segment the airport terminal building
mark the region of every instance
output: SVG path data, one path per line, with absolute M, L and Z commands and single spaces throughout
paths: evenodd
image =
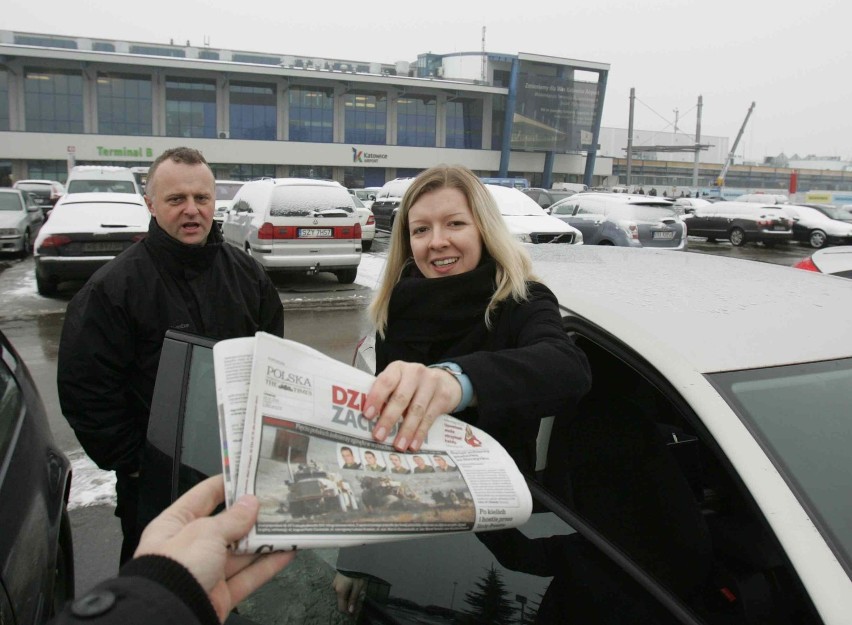
M 0 179 L 46 178 L 64 181 L 70 164 L 146 166 L 164 149 L 185 144 L 201 149 L 219 179 L 299 176 L 334 179 L 350 187 L 377 186 L 396 177 L 409 176 L 437 163 L 462 163 L 482 176 L 525 177 L 535 186 L 564 181 L 603 185 L 612 173 L 612 158 L 596 156 L 609 64 L 520 53 L 511 55 L 481 52 L 420 55 L 415 62 L 389 64 L 236 51 L 174 44 L 170 45 L 0 31 Z

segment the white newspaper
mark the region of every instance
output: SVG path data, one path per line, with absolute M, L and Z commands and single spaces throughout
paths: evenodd
M 261 503 L 257 524 L 237 548 L 243 552 L 350 546 L 456 532 L 494 530 L 523 525 L 531 515 L 532 501 L 526 482 L 509 454 L 488 434 L 448 415 L 440 416 L 430 429 L 427 439 L 417 453 L 402 453 L 371 438 L 373 423 L 362 415 L 363 402 L 375 378 L 304 345 L 259 332 L 255 337 L 232 339 L 216 343 L 213 351 L 222 444 L 227 506 L 244 493 L 255 494 Z M 386 442 L 393 442 L 393 431 Z

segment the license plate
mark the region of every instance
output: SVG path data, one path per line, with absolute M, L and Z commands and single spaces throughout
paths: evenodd
M 653 239 L 674 239 L 674 231 L 653 231 Z
M 785 230 L 787 229 L 786 226 L 779 224 L 777 224 L 773 226 L 773 230 Z
M 332 228 L 300 228 L 298 231 L 298 238 L 330 238 L 332 235 Z
M 85 252 L 121 252 L 124 248 L 123 244 L 119 242 L 88 242 L 82 244 L 82 250 Z

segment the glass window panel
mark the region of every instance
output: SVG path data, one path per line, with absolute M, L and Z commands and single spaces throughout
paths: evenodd
M 58 70 L 47 70 L 32 68 L 26 68 L 25 73 L 26 130 L 38 132 L 83 132 L 82 74 Z
M 152 135 L 152 93 L 150 77 L 139 75 L 111 74 L 99 74 L 97 79 L 98 97 L 98 130 L 100 134 Z
M 288 92 L 290 115 L 289 126 L 290 140 L 329 143 L 333 142 L 333 116 L 334 98 L 332 90 L 308 87 L 292 86 Z
M 181 79 L 167 78 L 166 83 L 166 136 L 171 136 L 191 138 L 216 138 L 216 104 L 215 81 L 192 79 Z
M 9 95 L 8 76 L 8 72 L 4 70 L 0 70 L 0 131 L 10 130 Z
M 349 93 L 344 96 L 345 120 L 345 141 L 351 143 L 364 143 L 382 145 L 386 144 L 387 106 L 387 101 L 384 94 L 355 93 Z
M 258 84 L 233 82 L 230 86 L 230 138 L 248 139 L 275 140 L 277 135 L 276 112 L 276 99 L 275 86 L 271 84 Z

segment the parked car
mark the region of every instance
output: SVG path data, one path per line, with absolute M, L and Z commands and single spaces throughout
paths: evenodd
M 760 242 L 770 245 L 791 240 L 793 235 L 792 230 L 793 220 L 784 210 L 784 205 L 767 205 L 748 202 L 731 201 L 714 203 L 709 206 L 701 206 L 684 219 L 690 235 L 704 237 L 710 242 L 720 239 L 727 239 L 735 246 L 742 246 L 749 242 Z
M 825 211 L 810 206 L 790 204 L 784 206 L 784 211 L 793 218 L 793 240 L 808 244 L 813 248 L 818 249 L 830 244 L 845 244 L 852 243 L 852 222 L 837 220 L 827 215 Z
M 583 234 L 577 229 L 550 215 L 526 194 L 517 189 L 499 185 L 485 184 L 486 188 L 491 194 L 511 234 L 520 241 L 526 243 L 550 243 L 583 244 Z
M 375 235 L 376 228 L 374 215 L 371 210 L 358 197 L 356 193 L 352 198 L 361 228 L 362 236 L 362 252 L 370 252 Z
M 35 202 L 40 206 L 46 220 L 49 211 L 66 192 L 64 185 L 57 181 L 52 180 L 30 179 L 17 181 L 13 184 L 13 188 L 34 195 Z
M 789 203 L 789 196 L 782 194 L 773 194 L 759 192 L 753 193 L 743 194 L 734 198 L 734 201 L 741 202 L 748 202 L 762 204 L 785 204 Z
M 597 193 L 581 193 L 562 200 L 552 206 L 551 214 L 582 232 L 585 245 L 608 245 L 662 248 L 681 250 L 687 246 L 687 228 L 674 209 L 671 201 L 665 199 L 627 194 Z
M 571 623 L 572 603 L 578 602 L 617 612 L 610 621 L 729 625 L 846 625 L 852 610 L 852 507 L 845 505 L 852 487 L 852 421 L 847 416 L 852 397 L 852 342 L 847 317 L 852 305 L 852 290 L 842 281 L 769 264 L 723 257 L 583 246 L 529 246 L 536 274 L 553 289 L 562 311 L 564 327 L 589 357 L 595 387 L 568 420 L 544 420 L 540 431 L 537 473 L 526 476 L 536 511 L 519 531 L 449 535 L 381 544 L 381 557 L 363 560 L 357 550 L 307 550 L 273 581 L 239 606 L 239 616 L 252 622 L 349 623 L 473 622 L 499 611 L 502 623 Z M 143 509 L 153 515 L 206 475 L 222 471 L 210 340 L 170 331 L 165 340 L 155 388 L 140 489 Z M 337 568 L 366 575 L 366 598 L 359 614 L 340 615 L 331 582 Z M 807 327 L 809 332 L 790 332 L 789 327 Z
M 222 227 L 225 241 L 249 253 L 269 272 L 334 273 L 339 282 L 348 284 L 354 282 L 361 256 L 361 226 L 354 211 L 354 204 L 346 188 L 334 181 L 296 178 L 269 179 L 245 182 L 235 196 L 233 206 L 225 215 Z
M 69 174 L 66 185 L 68 194 L 77 193 L 121 193 L 142 195 L 142 191 L 138 185 L 134 174 L 128 167 L 110 166 L 74 166 Z
M 215 191 L 216 195 L 213 219 L 220 231 L 223 223 L 226 212 L 232 207 L 234 198 L 237 192 L 243 185 L 245 181 L 215 180 Z
M 821 204 L 813 204 L 808 203 L 800 205 L 812 208 L 835 220 L 842 221 L 848 223 L 852 223 L 852 206 L 842 206 L 838 207 L 833 205 Z
M 673 203 L 675 209 L 678 214 L 691 214 L 699 206 L 708 206 L 712 203 L 708 200 L 699 198 L 676 198 Z
M 71 526 L 67 510 L 71 481 L 71 470 L 69 461 L 53 440 L 43 402 L 26 366 L 5 335 L 0 331 L 0 503 L 0 623 L 36 625 L 44 623 L 74 596 L 74 565 Z
M 386 183 L 381 188 L 378 192 L 375 200 L 370 208 L 374 215 L 377 229 L 391 232 L 403 195 L 415 178 L 411 177 L 406 178 L 397 178 Z
M 34 250 L 36 281 L 38 292 L 42 295 L 49 296 L 55 294 L 60 282 L 68 280 L 86 280 L 98 269 L 135 242 L 147 236 L 150 214 L 141 195 L 126 193 L 70 193 L 57 203 L 35 241 Z
M 852 278 L 852 248 L 848 247 L 835 247 L 829 248 L 821 249 L 810 256 L 796 263 L 794 267 L 811 271 L 833 275 L 846 278 Z
M 363 203 L 365 207 L 369 209 L 376 198 L 377 194 L 382 187 L 367 187 L 365 188 L 352 188 L 348 189 L 349 193 L 355 196 Z
M 557 202 L 568 197 L 575 195 L 578 191 L 571 189 L 555 189 L 533 188 L 526 188 L 521 191 L 535 201 L 535 202 L 549 213 L 552 205 Z
M 16 189 L 0 188 L 0 253 L 12 253 L 25 257 L 32 252 L 32 242 L 36 237 L 45 219 L 40 206 L 36 203 L 32 194 Z

